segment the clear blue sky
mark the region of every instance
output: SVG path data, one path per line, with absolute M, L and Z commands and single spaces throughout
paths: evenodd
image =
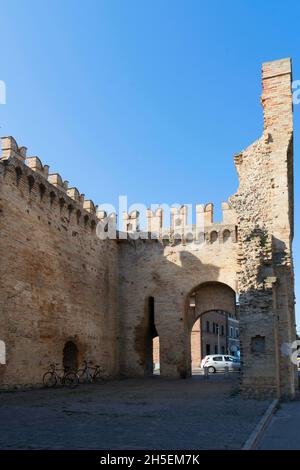
M 262 111 L 260 105 L 261 81 L 261 62 L 292 56 L 293 60 L 294 79 L 300 79 L 299 32 L 300 5 L 293 1 L 249 1 L 151 0 L 105 0 L 65 1 L 0 0 L 1 16 L 1 59 L 0 78 L 7 84 L 7 105 L 0 105 L 0 134 L 15 136 L 19 144 L 27 146 L 29 155 L 37 155 L 46 163 L 96 203 L 109 202 L 116 205 L 118 194 L 128 194 L 129 203 L 179 203 L 214 202 L 220 215 L 219 207 L 237 188 L 237 178 L 232 157 L 260 136 L 262 131 Z M 296 234 L 294 248 L 296 271 L 300 270 L 299 241 L 299 147 L 300 104 L 295 109 L 295 199 Z M 300 311 L 298 307 L 298 325 L 300 321 Z

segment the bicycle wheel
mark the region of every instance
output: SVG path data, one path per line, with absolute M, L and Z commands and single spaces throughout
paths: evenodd
M 79 383 L 79 379 L 78 375 L 74 372 L 69 372 L 65 374 L 63 382 L 66 386 L 72 388 L 76 387 Z
M 94 382 L 98 383 L 102 383 L 106 381 L 105 380 L 103 376 L 102 377 L 101 372 L 102 371 L 98 370 L 94 373 L 93 378 Z
M 48 388 L 55 387 L 57 383 L 57 379 L 55 374 L 52 372 L 46 372 L 43 377 L 43 382 L 44 386 Z
M 79 369 L 77 372 L 78 380 L 79 378 L 79 383 L 86 383 L 90 381 L 89 378 L 89 376 L 86 369 Z

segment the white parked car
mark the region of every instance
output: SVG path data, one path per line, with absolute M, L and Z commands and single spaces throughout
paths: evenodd
M 222 371 L 224 372 L 228 366 L 228 371 L 236 371 L 240 370 L 240 360 L 234 356 L 226 355 L 222 355 L 217 354 L 213 355 L 209 355 L 205 356 L 201 363 L 201 369 L 208 368 L 208 373 L 213 373 Z

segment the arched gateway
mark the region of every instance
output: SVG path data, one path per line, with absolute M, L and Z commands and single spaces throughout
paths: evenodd
M 224 313 L 224 317 L 230 315 L 235 318 L 237 314 L 236 303 L 236 294 L 232 288 L 225 284 L 218 282 L 206 282 L 193 289 L 188 295 L 186 301 L 186 325 L 188 338 L 186 343 L 187 347 L 186 351 L 187 361 L 187 365 L 192 364 L 192 358 L 191 358 L 193 346 L 199 347 L 200 355 L 211 354 L 215 353 L 222 354 L 227 354 L 227 350 L 221 350 L 220 345 L 216 350 L 212 348 L 205 352 L 205 347 L 201 343 L 202 332 L 200 329 L 201 320 L 202 316 L 209 313 L 213 316 L 215 311 L 215 315 L 220 318 Z M 197 329 L 197 334 L 198 338 L 193 338 L 196 344 L 192 344 L 192 331 L 195 323 L 199 324 L 199 332 Z M 223 337 L 227 337 L 227 321 L 225 319 L 222 325 L 222 329 L 220 332 Z M 191 367 L 188 367 L 188 376 L 192 372 Z M 217 313 L 222 311 L 221 315 Z

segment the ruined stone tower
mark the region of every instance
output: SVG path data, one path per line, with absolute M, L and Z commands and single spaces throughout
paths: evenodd
M 239 178 L 239 190 L 222 207 L 223 218 L 220 223 L 213 220 L 213 204 L 196 205 L 196 225 L 188 226 L 187 207 L 172 208 L 169 222 L 161 209 L 147 212 L 147 231 L 140 232 L 138 211 L 123 215 L 124 231 L 115 239 L 99 239 L 96 229 L 99 220 L 105 220 L 105 214 L 75 188 L 71 188 L 57 173 L 49 174 L 49 168 L 36 157 L 26 158 L 26 147 L 20 147 L 12 137 L 2 138 L 2 157 L 0 161 L 0 310 L 0 340 L 6 349 L 6 359 L 0 366 L 0 388 L 40 384 L 42 375 L 50 362 L 63 362 L 73 351 L 75 364 L 86 358 L 99 362 L 110 377 L 151 375 L 152 371 L 152 339 L 159 335 L 161 376 L 187 378 L 191 373 L 191 332 L 193 325 L 202 314 L 212 310 L 221 310 L 234 315 L 236 311 L 236 294 L 239 298 L 242 358 L 241 389 L 245 396 L 269 396 L 294 398 L 297 388 L 295 367 L 288 356 L 281 354 L 282 346 L 295 340 L 293 269 L 291 245 L 293 236 L 293 139 L 291 73 L 291 61 L 286 59 L 263 64 L 263 91 L 264 129 L 262 137 L 234 158 Z
M 250 394 L 268 392 L 276 395 L 293 396 L 295 392 L 295 369 L 289 358 L 281 353 L 282 344 L 295 341 L 294 286 L 292 251 L 293 226 L 293 113 L 291 82 L 292 73 L 290 58 L 263 64 L 262 71 L 262 82 L 263 86 L 262 101 L 264 116 L 264 131 L 262 137 L 235 158 L 239 179 L 238 193 L 231 198 L 237 217 L 239 244 L 238 257 L 239 266 L 237 276 L 240 298 L 241 332 L 243 366 L 242 379 L 243 389 Z

